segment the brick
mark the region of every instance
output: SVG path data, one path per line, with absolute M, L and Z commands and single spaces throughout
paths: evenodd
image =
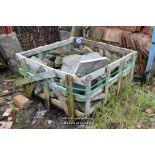
M 30 105 L 30 100 L 26 97 L 20 94 L 18 95 L 17 95 L 13 97 L 13 101 L 15 105 L 22 109 L 25 109 L 29 107 Z
M 120 26 L 121 29 L 126 30 L 132 32 L 140 31 L 141 30 L 141 26 Z
M 152 36 L 152 27 L 150 26 L 144 26 L 144 27 L 142 31 L 147 34 L 151 36 Z
M 121 34 L 124 33 L 130 33 L 130 32 L 123 30 L 115 28 L 104 28 L 103 31 L 104 31 L 102 39 L 102 41 L 111 42 L 117 43 L 120 44 L 121 38 Z

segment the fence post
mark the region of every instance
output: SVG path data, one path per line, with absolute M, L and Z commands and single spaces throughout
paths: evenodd
M 68 113 L 69 118 L 72 118 L 72 120 L 75 116 L 75 106 L 73 93 L 73 89 L 71 88 L 67 88 L 67 99 Z M 66 75 L 65 78 L 66 85 L 67 85 L 71 87 L 73 87 L 73 80 L 72 76 L 68 75 Z
M 120 91 L 122 79 L 123 77 L 122 72 L 123 74 L 123 68 L 124 62 L 122 60 L 121 63 L 119 67 L 119 70 L 118 75 L 120 75 L 118 79 L 118 83 L 117 92 L 116 94 L 118 95 Z
M 85 110 L 85 114 L 88 116 L 90 114 L 91 104 L 91 85 L 92 77 L 91 76 L 87 76 L 86 79 L 86 88 L 85 86 L 86 92 L 86 97 Z
M 50 95 L 49 90 L 48 83 L 45 79 L 43 82 L 43 88 L 46 101 L 46 105 L 49 110 L 50 108 Z
M 111 71 L 110 66 L 107 66 L 106 71 L 107 73 L 106 77 L 106 81 L 104 81 L 108 84 L 105 86 L 105 96 L 104 103 L 106 103 L 108 98 L 109 84 L 110 77 Z
M 134 73 L 135 66 L 137 55 L 136 51 L 133 55 L 132 62 L 133 64 L 132 65 L 130 78 L 131 78 L 132 81 Z

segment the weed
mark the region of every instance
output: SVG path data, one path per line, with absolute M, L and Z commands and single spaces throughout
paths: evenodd
M 145 109 L 149 107 L 153 109 L 155 112 L 155 98 L 150 94 L 152 93 L 146 93 L 142 90 L 140 86 L 127 80 L 123 82 L 123 84 L 119 95 L 117 96 L 114 90 L 108 98 L 108 101 L 106 105 L 102 104 L 98 107 L 94 115 L 93 115 L 95 123 L 92 127 L 99 128 L 135 128 L 138 123 L 141 123 L 147 129 L 149 125 L 149 121 L 147 116 L 145 112 Z

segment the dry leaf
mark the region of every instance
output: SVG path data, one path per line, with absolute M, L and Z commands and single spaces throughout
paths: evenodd
M 6 94 L 4 93 L 9 93 L 9 90 L 4 90 L 3 93 Z
M 11 108 L 7 108 L 3 115 L 1 116 L 6 116 L 7 117 L 11 115 L 13 109 Z
M 154 111 L 150 108 L 147 108 L 146 111 L 148 114 L 152 114 L 153 112 Z
M 0 121 L 0 129 L 11 129 L 12 125 L 13 125 L 13 121 L 8 122 L 2 121 Z

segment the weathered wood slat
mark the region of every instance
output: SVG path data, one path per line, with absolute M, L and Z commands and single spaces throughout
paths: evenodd
M 45 80 L 44 79 L 43 85 L 44 95 L 45 93 L 46 105 L 47 109 L 50 109 L 50 95 L 48 82 Z
M 74 38 L 70 38 L 70 39 L 54 43 L 53 43 L 49 45 L 42 46 L 31 50 L 29 50 L 25 52 L 21 52 L 20 54 L 24 56 L 29 57 L 33 55 L 35 55 L 43 52 L 46 51 L 53 49 L 55 49 L 63 46 L 68 45 L 74 42 Z
M 110 86 L 117 82 L 118 80 L 118 78 L 114 79 L 116 78 L 114 77 L 109 79 L 110 83 L 109 86 Z M 127 70 L 124 70 L 122 74 L 123 74 L 123 77 L 127 76 L 130 72 L 130 69 L 125 69 Z M 119 76 L 119 74 L 116 75 Z
M 119 94 L 121 86 L 122 79 L 123 75 L 121 75 L 123 71 L 123 67 L 122 69 L 124 63 L 125 62 L 121 61 L 121 65 L 120 65 L 118 74 L 122 76 L 118 77 L 118 81 L 117 92 L 117 96 Z
M 95 47 L 106 50 L 117 53 L 121 53 L 123 55 L 128 54 L 132 52 L 133 51 L 125 48 L 122 48 L 115 46 L 107 44 L 106 43 L 93 41 L 82 38 L 81 40 L 82 44 L 84 44 L 88 46 Z
M 46 72 L 38 74 L 38 76 L 37 76 L 30 74 L 30 76 L 28 77 L 23 78 L 25 79 L 17 79 L 15 82 L 16 86 L 23 85 L 30 83 L 31 83 L 43 80 L 50 78 L 51 78 L 51 72 Z
M 92 77 L 92 81 L 93 80 L 101 76 L 104 76 L 106 67 L 102 67 L 104 68 L 98 69 L 98 70 L 91 73 L 83 77 L 80 78 L 84 81 L 86 81 L 87 76 L 91 76 Z
M 63 106 L 63 108 L 66 114 L 68 114 L 68 111 L 65 99 L 62 95 L 60 91 L 58 89 L 56 84 L 54 83 L 56 82 L 51 83 L 53 84 L 53 87 L 50 87 L 53 91 Z M 51 77 L 52 81 L 53 81 L 53 80 Z M 50 84 L 49 81 L 48 84 Z
M 30 93 L 33 91 L 29 90 L 30 86 L 31 85 L 27 84 L 23 86 L 24 89 L 27 96 L 32 95 Z M 24 58 L 20 59 L 21 66 L 25 66 L 27 69 L 27 65 L 26 62 Z M 26 69 L 25 72 L 23 76 L 24 78 L 28 77 L 26 75 Z
M 67 99 L 68 113 L 69 118 L 74 118 L 75 116 L 75 109 L 74 96 L 72 95 L 73 93 L 73 89 L 71 88 L 67 88 Z M 67 83 L 65 84 L 71 87 L 73 87 L 73 79 L 70 75 L 66 75 L 65 81 Z
M 90 106 L 91 102 L 91 87 L 92 77 L 90 76 L 89 75 L 86 79 L 87 85 L 86 83 L 86 88 L 84 89 L 88 90 L 86 92 L 86 97 L 85 110 L 85 114 L 88 115 L 90 114 L 90 110 L 91 106 L 90 108 L 91 104 Z
M 135 52 L 132 59 L 133 63 L 131 70 L 131 77 L 130 77 L 132 81 L 133 78 L 135 66 L 137 56 L 137 52 L 136 54 Z
M 110 78 L 111 70 L 109 66 L 107 66 L 107 72 L 106 81 L 107 85 L 105 87 L 105 94 L 104 103 L 106 103 L 108 98 L 109 87 L 109 83 L 108 83 Z
M 113 62 L 108 65 L 109 66 L 111 70 L 115 69 L 115 68 L 120 66 L 122 61 L 124 62 L 124 64 L 130 60 L 132 60 L 132 57 L 134 53 L 131 53 L 127 55 L 122 58 L 119 59 Z
M 102 92 L 103 92 L 103 89 L 101 88 L 99 89 L 92 94 L 91 95 L 91 99 L 92 99 L 96 96 Z
M 55 99 L 51 98 L 51 103 L 52 101 L 53 105 L 61 109 L 62 110 L 64 110 L 62 105 L 61 102 Z M 75 115 L 78 117 L 84 117 L 85 115 L 85 114 L 77 110 L 75 110 Z
M 42 66 L 48 73 L 48 71 L 51 72 L 51 76 L 54 77 L 58 77 L 64 79 L 66 78 L 64 77 L 68 74 L 72 76 L 75 83 L 82 84 L 80 85 L 85 85 L 83 79 L 80 78 L 75 75 L 71 74 L 61 71 L 60 71 L 56 69 L 52 68 L 40 63 L 25 57 L 19 54 L 16 54 L 16 55 L 19 60 L 23 58 L 25 59 L 27 65 L 31 67 L 32 70 L 32 67 L 34 71 L 35 70 Z

